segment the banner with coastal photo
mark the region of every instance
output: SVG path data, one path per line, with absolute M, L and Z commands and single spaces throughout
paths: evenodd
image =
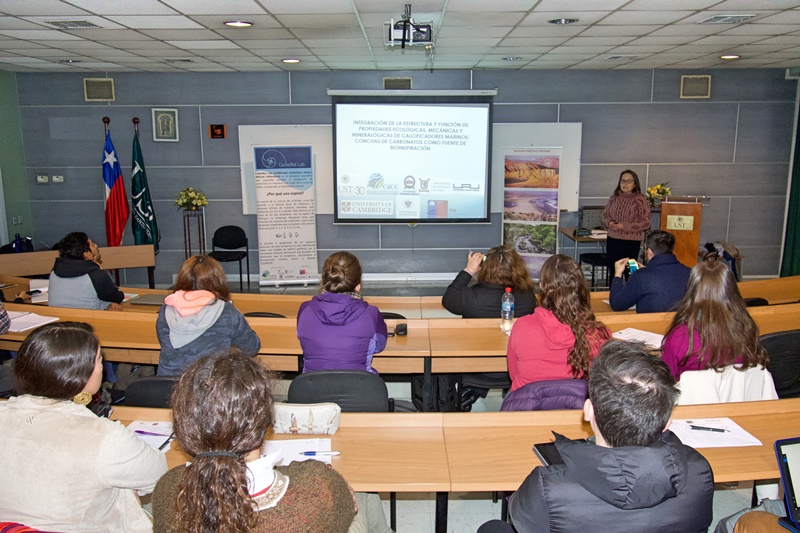
M 265 285 L 314 281 L 319 279 L 317 258 L 314 173 L 312 146 L 253 146 L 259 253 L 259 283 Z
M 532 278 L 538 279 L 541 268 L 547 258 L 556 253 L 557 240 L 560 166 L 563 147 L 539 147 L 537 148 L 507 148 L 503 149 L 504 173 L 503 243 L 520 254 L 527 265 Z

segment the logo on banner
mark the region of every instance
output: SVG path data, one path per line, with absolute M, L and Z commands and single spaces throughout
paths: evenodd
M 341 208 L 342 212 L 347 213 L 351 212 L 352 209 L 351 204 L 349 201 L 344 201 L 342 202 L 341 203 Z
M 428 179 L 422 179 L 421 177 L 420 182 L 420 190 L 423 191 L 428 191 L 429 187 L 430 180 Z
M 407 208 L 411 208 L 413 202 L 410 200 L 406 200 L 405 203 L 405 207 Z
M 373 173 L 370 177 L 368 181 L 368 187 L 375 189 L 383 188 L 384 183 L 384 179 L 382 175 L 378 173 Z
M 413 176 L 409 175 L 408 177 L 407 175 L 404 181 L 404 187 L 407 189 L 413 189 L 415 185 L 415 179 Z
M 299 272 L 300 275 L 304 275 L 308 272 L 304 269 L 300 269 Z

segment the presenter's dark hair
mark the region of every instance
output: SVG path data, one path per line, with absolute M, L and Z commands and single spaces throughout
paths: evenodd
M 650 249 L 654 255 L 669 254 L 674 252 L 675 238 L 671 233 L 660 230 L 653 230 L 646 235 L 645 244 L 646 249 Z
M 335 293 L 340 293 L 355 292 L 357 286 L 361 283 L 362 273 L 362 269 L 357 257 L 350 253 L 345 251 L 341 251 L 333 254 L 328 257 L 323 265 L 321 280 L 321 288 L 325 291 Z
M 561 254 L 557 254 L 550 257 L 543 265 L 540 274 L 540 294 L 539 299 L 542 307 L 552 312 L 560 322 L 569 326 L 573 333 L 575 341 L 568 355 L 567 362 L 571 366 L 573 378 L 585 378 L 590 366 L 591 352 L 587 332 L 593 329 L 595 335 L 603 339 L 610 338 L 607 328 L 597 320 L 592 310 L 590 296 L 581 267 L 574 259 Z
M 181 526 L 179 530 L 192 533 L 253 531 L 257 518 L 257 512 L 248 493 L 246 455 L 262 446 L 266 432 L 273 422 L 272 376 L 264 366 L 234 348 L 228 353 L 207 356 L 195 362 L 183 373 L 172 394 L 173 421 L 175 434 L 183 449 L 195 459 L 186 469 L 179 480 L 175 522 Z M 196 457 L 204 452 L 230 452 L 236 456 L 213 455 Z
M 531 279 L 526 265 L 523 259 L 514 249 L 501 245 L 490 249 L 486 254 L 486 258 L 478 272 L 478 280 L 483 283 L 495 284 L 521 291 L 534 291 L 534 285 Z
M 225 276 L 224 270 L 219 262 L 207 255 L 197 255 L 191 257 L 184 262 L 179 271 L 177 277 L 173 290 L 177 291 L 181 290 L 185 291 L 204 290 L 211 292 L 218 298 L 226 301 L 230 300 L 230 293 Z
M 596 359 L 592 362 L 588 385 L 588 394 L 593 406 L 596 424 L 603 437 L 611 447 L 630 446 L 648 446 L 659 439 L 668 422 L 680 392 L 668 366 L 659 358 L 649 355 L 644 344 L 614 340 L 605 343 Z
M 84 253 L 90 251 L 89 238 L 84 232 L 73 232 L 68 234 L 59 242 L 58 247 L 60 257 L 70 259 L 84 259 Z
M 622 177 L 626 174 L 630 174 L 634 181 L 634 186 L 633 193 L 641 193 L 641 189 L 640 182 L 638 175 L 635 171 L 628 169 L 621 171 L 619 178 L 618 184 L 613 194 L 617 195 L 621 194 L 621 183 Z
M 688 328 L 688 345 L 686 354 L 679 362 L 679 366 L 684 366 L 693 354 L 708 368 L 720 370 L 741 358 L 742 364 L 734 367 L 742 371 L 759 365 L 766 366 L 769 361 L 768 353 L 759 343 L 759 328 L 748 312 L 731 269 L 722 262 L 700 262 L 690 272 L 686 294 L 678 305 L 667 335 L 676 327 L 684 325 Z M 693 341 L 695 331 L 700 336 L 700 346 Z
M 85 323 L 64 321 L 45 325 L 33 331 L 23 343 L 13 364 L 17 391 L 21 394 L 28 394 L 62 400 L 71 399 L 83 390 L 94 371 L 96 355 L 99 348 L 99 342 L 91 325 Z

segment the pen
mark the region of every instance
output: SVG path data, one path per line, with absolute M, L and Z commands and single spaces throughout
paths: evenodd
M 158 451 L 162 451 L 169 445 L 172 440 L 174 436 L 174 431 L 173 433 L 169 435 L 169 436 L 165 442 L 159 446 Z
M 336 456 L 340 455 L 340 451 L 304 451 L 301 455 L 308 456 Z
M 135 433 L 143 435 L 152 436 L 156 436 L 165 437 L 168 436 L 161 433 L 150 432 L 142 430 L 135 430 Z
M 725 432 L 729 430 L 719 428 L 707 427 L 694 425 L 690 425 L 691 430 L 696 430 L 707 431 L 724 433 Z

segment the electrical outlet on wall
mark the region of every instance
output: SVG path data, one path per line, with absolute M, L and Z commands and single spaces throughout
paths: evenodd
M 63 183 L 64 181 L 64 176 L 62 175 L 56 175 L 52 176 L 52 182 L 55 183 Z
M 37 175 L 36 178 L 36 182 L 40 184 L 48 183 L 49 179 L 50 178 L 46 175 Z

